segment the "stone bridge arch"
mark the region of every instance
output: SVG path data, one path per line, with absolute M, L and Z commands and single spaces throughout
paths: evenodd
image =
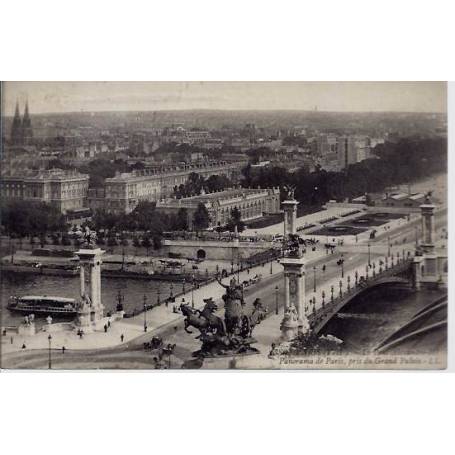
M 314 333 L 317 333 L 339 312 L 354 299 L 379 287 L 392 286 L 410 286 L 409 280 L 399 276 L 387 276 L 375 279 L 370 278 L 364 285 L 359 285 L 343 292 L 341 296 L 337 296 L 332 303 L 330 300 L 324 307 L 320 308 L 313 313 L 309 315 L 310 326 L 311 326 Z

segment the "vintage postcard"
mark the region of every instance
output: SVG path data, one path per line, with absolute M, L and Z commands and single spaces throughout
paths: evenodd
M 6 82 L 2 83 L 1 215 L 1 369 L 446 369 L 447 360 L 447 84 L 443 82 Z

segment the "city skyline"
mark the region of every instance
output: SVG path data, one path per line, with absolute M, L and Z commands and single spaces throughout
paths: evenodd
M 244 110 L 261 111 L 288 110 L 332 112 L 400 112 L 447 113 L 447 86 L 445 82 L 4 82 L 3 107 L 6 116 L 12 116 L 18 100 L 22 112 L 24 103 L 28 100 L 33 114 L 47 114 L 73 112 L 120 112 L 182 110 Z

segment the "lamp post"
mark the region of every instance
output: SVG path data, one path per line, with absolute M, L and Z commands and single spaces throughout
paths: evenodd
M 334 287 L 335 286 L 331 285 L 331 300 L 332 304 L 334 300 Z
M 277 315 L 279 314 L 278 301 L 278 290 L 279 290 L 278 286 L 275 286 L 275 314 Z
M 358 282 L 358 272 L 356 269 L 355 274 L 355 286 L 357 286 Z
M 390 240 L 390 236 L 388 236 L 388 257 L 390 257 L 391 253 L 391 247 Z
M 147 305 L 147 297 L 144 293 L 143 300 L 144 318 L 144 332 L 147 332 L 147 321 L 146 317 Z
M 195 277 L 193 273 L 192 277 L 192 281 L 191 294 L 191 303 L 193 309 L 194 307 L 194 293 L 195 281 Z
M 365 269 L 366 273 L 366 280 L 368 280 L 369 265 L 366 265 Z
M 341 277 L 344 278 L 344 258 L 343 253 L 340 260 L 341 270 Z
M 313 266 L 313 290 L 315 294 L 317 289 L 316 286 L 316 266 Z
M 157 305 L 158 307 L 161 303 L 160 298 L 160 285 L 158 286 L 157 295 Z
M 369 241 L 367 245 L 368 247 L 368 265 L 371 265 L 371 254 L 370 247 L 370 243 Z
M 343 284 L 341 279 L 339 282 L 340 294 L 340 298 L 342 295 L 342 286 Z
M 349 275 L 347 277 L 347 290 L 350 291 L 350 283 L 351 279 Z
M 182 291 L 184 295 L 186 291 L 185 286 L 185 277 L 183 277 L 182 286 Z
M 50 369 L 52 368 L 51 355 L 51 343 L 52 337 L 50 333 L 48 336 L 48 368 Z
M 375 277 L 376 273 L 375 271 L 376 265 L 374 261 L 372 265 L 373 271 L 373 277 Z
M 270 275 L 274 274 L 273 273 L 273 260 L 271 260 L 270 263 Z
M 418 247 L 418 227 L 416 224 L 415 229 L 415 246 Z
M 324 289 L 321 294 L 322 298 L 322 307 L 324 307 L 325 303 L 325 294 Z

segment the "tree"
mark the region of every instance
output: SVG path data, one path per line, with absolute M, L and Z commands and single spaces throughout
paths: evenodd
M 188 212 L 186 208 L 180 208 L 178 212 L 176 217 L 175 224 L 175 230 L 184 231 L 188 229 Z
M 203 230 L 208 228 L 210 224 L 210 218 L 209 213 L 207 209 L 204 204 L 200 203 L 199 203 L 197 208 L 193 216 L 193 225 L 197 232 L 198 231 Z
M 231 211 L 231 217 L 229 221 L 228 222 L 227 227 L 229 231 L 234 232 L 236 227 L 239 233 L 243 231 L 245 227 L 245 225 L 241 219 L 241 214 L 240 210 L 236 207 L 234 207 Z

